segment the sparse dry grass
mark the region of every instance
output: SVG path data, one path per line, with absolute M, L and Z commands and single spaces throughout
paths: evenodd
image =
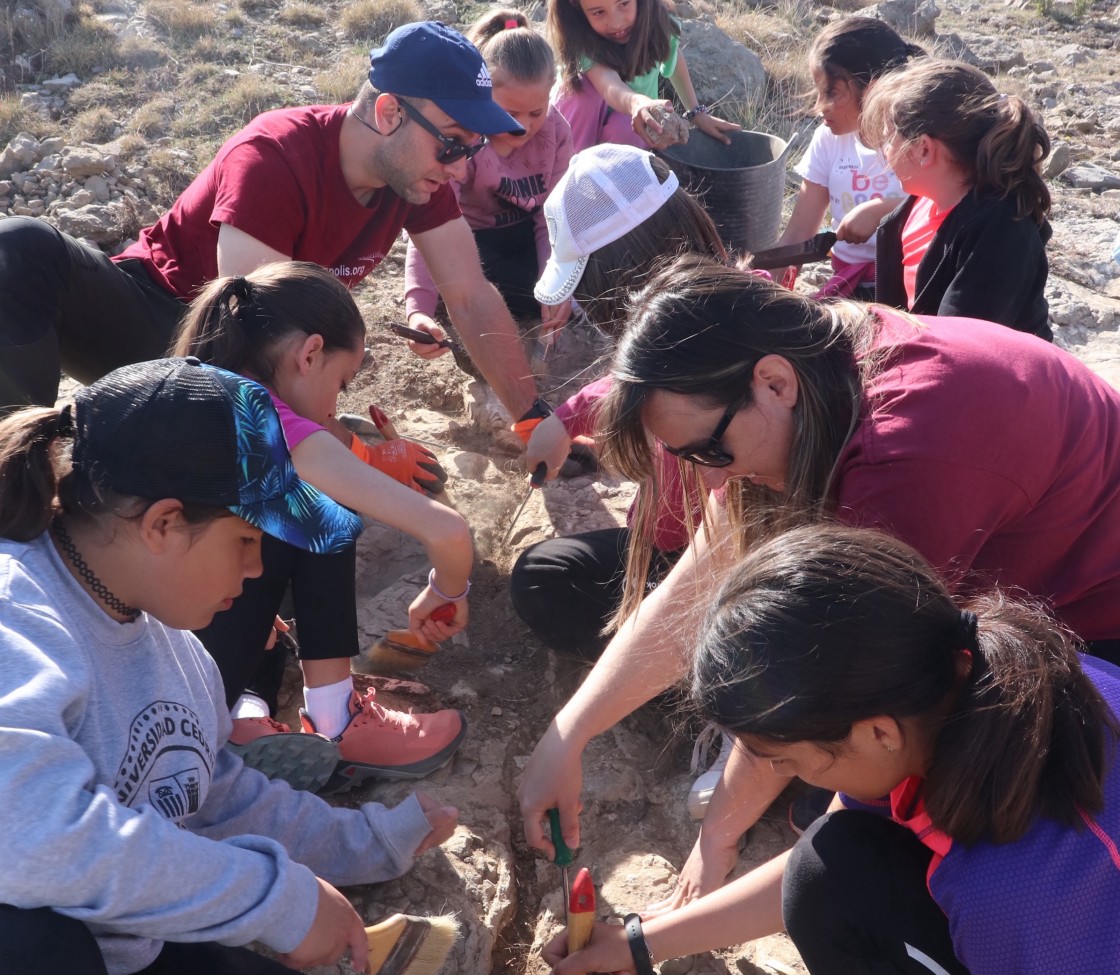
M 346 102 L 353 99 L 368 69 L 368 52 L 363 48 L 355 48 L 345 54 L 331 67 L 317 73 L 311 80 L 321 102 L 325 104 Z
M 326 22 L 327 16 L 321 7 L 314 4 L 298 0 L 298 2 L 288 3 L 278 12 L 277 17 L 279 21 L 290 26 L 308 28 L 317 28 Z
M 356 0 L 344 8 L 340 20 L 340 26 L 348 37 L 369 44 L 378 44 L 396 27 L 424 18 L 423 6 L 416 0 Z
M 97 106 L 80 113 L 73 119 L 70 129 L 70 134 L 73 139 L 80 142 L 102 143 L 112 139 L 118 123 L 114 113 L 108 108 L 104 106 Z
M 181 43 L 194 41 L 216 30 L 218 23 L 216 12 L 207 4 L 200 3 L 195 0 L 148 0 L 144 7 L 148 20 L 164 31 L 172 42 Z
M 96 21 L 87 18 L 79 21 L 70 28 L 53 39 L 44 50 L 42 60 L 42 69 L 45 74 L 64 74 L 72 72 L 83 78 L 89 78 L 96 69 L 104 70 L 114 67 L 117 61 L 117 37 L 113 31 Z
M 130 128 L 134 133 L 147 139 L 157 138 L 169 133 L 171 128 L 171 121 L 175 112 L 175 100 L 169 96 L 164 95 L 155 97 L 136 110 L 131 119 Z

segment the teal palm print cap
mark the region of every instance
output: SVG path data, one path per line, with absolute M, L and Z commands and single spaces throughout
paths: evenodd
M 95 483 L 124 495 L 151 499 L 174 498 L 189 503 L 220 505 L 274 537 L 316 554 L 337 552 L 352 544 L 362 530 L 361 519 L 299 478 L 292 463 L 278 415 L 267 390 L 256 382 L 190 357 L 164 359 L 122 367 L 76 394 L 73 410 L 74 443 L 73 463 Z

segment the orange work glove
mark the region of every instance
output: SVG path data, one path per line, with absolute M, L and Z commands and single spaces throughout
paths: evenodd
M 512 425 L 511 430 L 527 445 L 536 426 L 545 418 L 552 414 L 553 410 L 550 405 L 538 398 L 524 415 Z
M 434 454 L 422 446 L 404 439 L 389 440 L 375 445 L 368 445 L 352 434 L 350 451 L 366 463 L 416 491 L 433 496 L 441 493 L 448 478 L 446 471 L 442 468 Z

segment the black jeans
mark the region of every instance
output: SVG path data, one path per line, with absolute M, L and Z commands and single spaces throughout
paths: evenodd
M 611 528 L 540 542 L 523 551 L 512 569 L 510 583 L 511 600 L 520 617 L 545 644 L 555 650 L 590 662 L 597 659 L 609 640 L 601 631 L 620 604 L 624 587 L 626 553 L 629 542 L 629 528 Z M 652 589 L 664 578 L 680 554 L 655 552 L 647 581 L 647 589 Z
M 122 365 L 164 357 L 186 305 L 154 283 L 138 261 L 112 262 L 103 252 L 89 247 L 38 219 L 14 217 L 0 220 L 0 413 L 27 405 L 54 405 L 61 371 L 83 383 L 90 383 Z
M 57 975 L 64 972 L 68 975 L 107 975 L 102 955 L 92 934 L 83 923 L 47 908 L 28 910 L 0 904 L 0 975 Z M 294 970 L 245 948 L 223 946 L 212 942 L 194 943 L 175 943 L 167 942 L 154 962 L 135 975 L 279 975 L 292 975 Z
M 275 713 L 285 654 L 282 650 L 267 653 L 264 648 L 286 592 L 290 583 L 298 632 L 301 659 L 324 659 L 354 656 L 358 651 L 356 595 L 355 591 L 356 545 L 350 545 L 343 552 L 327 555 L 314 555 L 266 534 L 262 538 L 263 575 L 245 581 L 243 591 L 228 611 L 217 614 L 207 628 L 195 632 L 221 670 L 228 706 L 232 706 L 245 689 L 261 695 Z
M 475 230 L 473 232 L 481 263 L 486 278 L 497 287 L 512 314 L 521 317 L 534 317 L 539 315 L 539 305 L 532 292 L 539 274 L 539 270 L 533 219 L 528 219 L 507 227 Z
M 886 818 L 862 811 L 842 810 L 817 819 L 796 844 L 787 863 L 782 886 L 783 913 L 786 929 L 812 975 L 926 975 L 939 970 L 923 963 L 923 956 L 953 975 L 969 975 L 954 953 L 947 918 L 928 893 L 926 873 L 932 854 L 908 829 Z

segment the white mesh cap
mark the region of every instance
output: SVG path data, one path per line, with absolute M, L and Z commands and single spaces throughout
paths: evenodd
M 663 184 L 651 166 L 651 152 L 625 145 L 601 144 L 574 154 L 566 172 L 545 201 L 544 210 L 552 252 L 533 291 L 536 299 L 543 304 L 555 305 L 571 297 L 582 276 L 590 254 L 602 247 L 617 240 L 649 218 L 671 197 L 678 187 L 677 176 L 671 172 Z

